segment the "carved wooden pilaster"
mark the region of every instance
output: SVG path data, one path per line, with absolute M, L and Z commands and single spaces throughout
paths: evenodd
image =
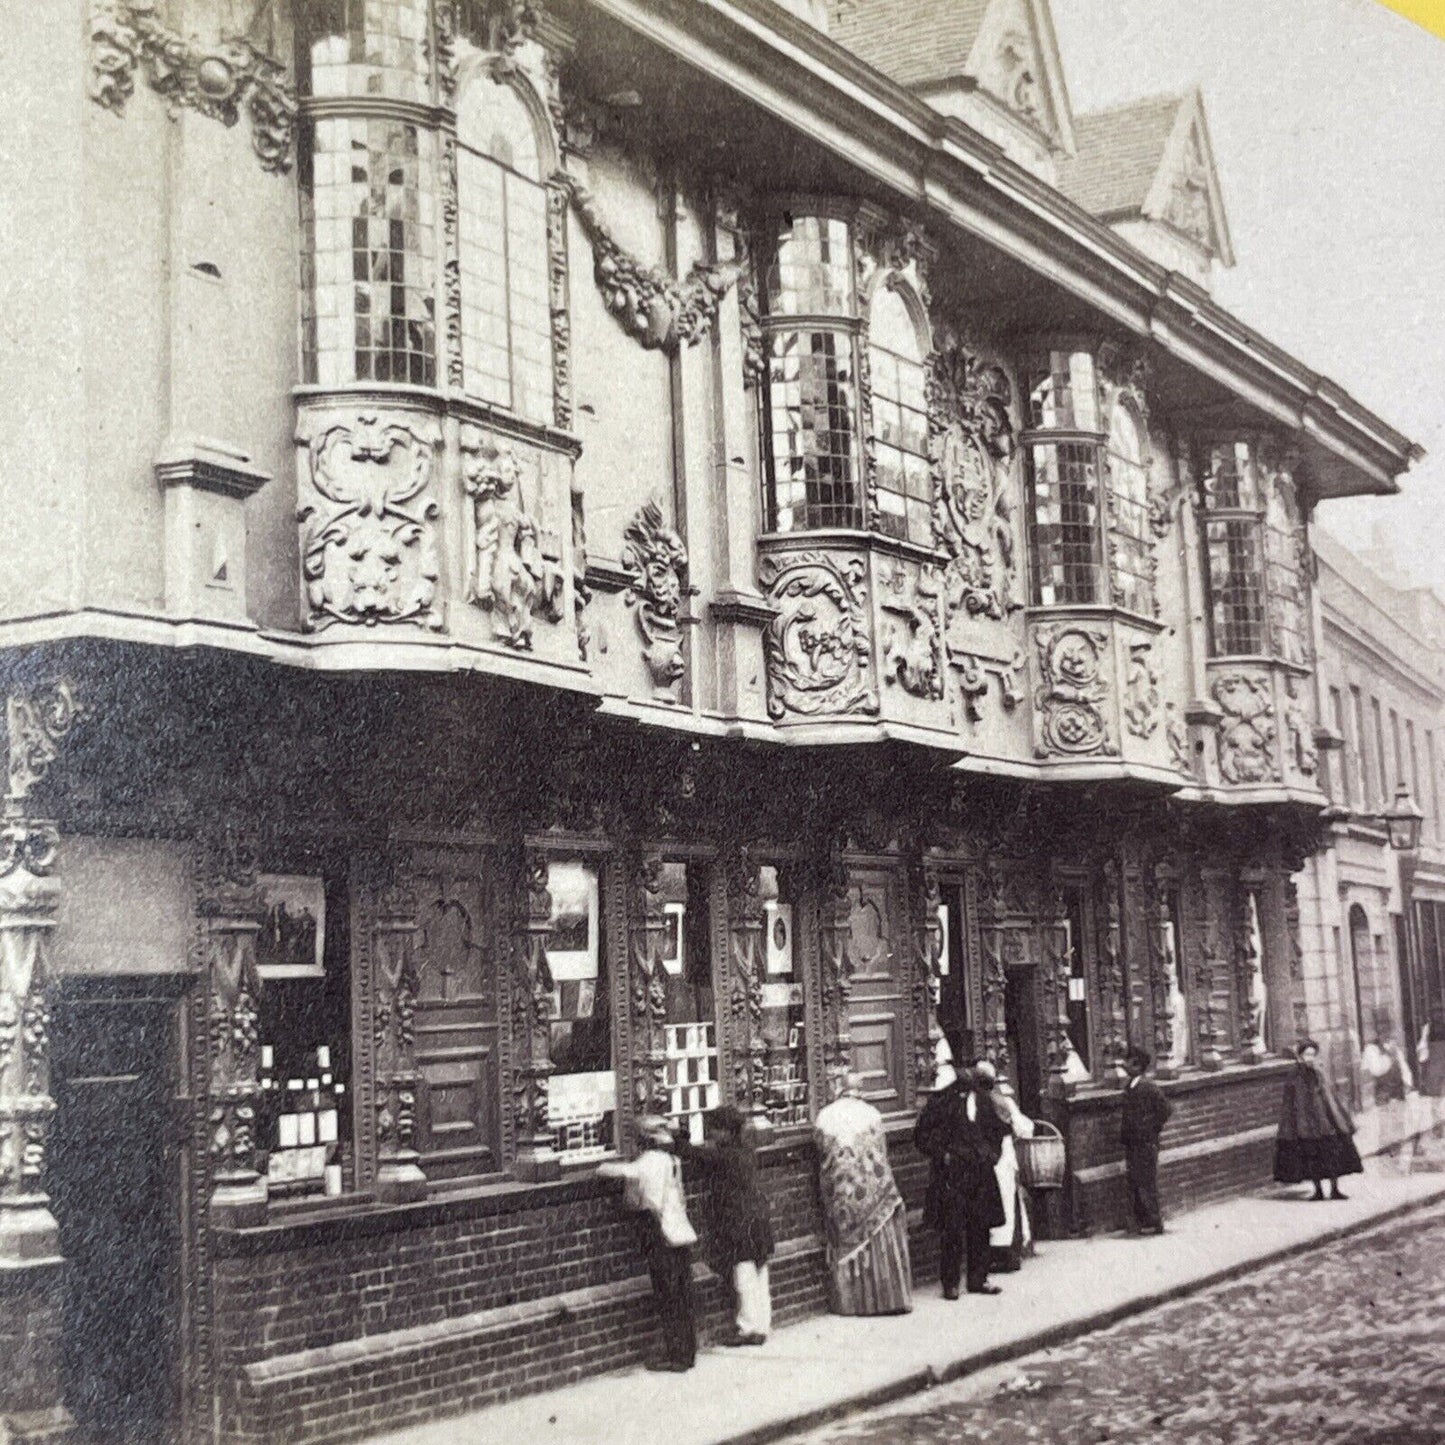
M 629 890 L 628 925 L 629 1006 L 631 1017 L 631 1055 L 628 1061 L 636 1113 L 668 1114 L 670 1103 L 666 1079 L 666 996 L 664 958 L 667 934 L 662 885 L 663 859 L 650 850 L 633 859 Z
M 1123 930 L 1121 906 L 1121 879 L 1118 864 L 1111 858 L 1105 861 L 1101 874 L 1103 933 L 1099 958 L 1098 985 L 1100 1004 L 1099 1034 L 1102 1077 L 1121 1081 L 1126 1075 L 1122 1060 L 1127 1049 L 1127 986 L 1123 953 Z
M 1254 880 L 1242 879 L 1236 892 L 1234 914 L 1235 997 L 1237 1001 L 1237 1055 L 1244 1062 L 1258 1062 L 1265 1057 L 1264 1030 L 1264 1012 L 1267 1005 L 1264 976 L 1264 943 L 1259 912 L 1262 875 Z
M 849 1004 L 854 967 L 852 958 L 851 905 L 848 868 L 840 853 L 832 850 L 823 864 L 820 894 L 820 994 L 822 1025 L 821 1053 L 824 1072 L 821 1105 L 839 1097 L 851 1064 Z
M 1153 900 L 1147 884 L 1143 861 L 1138 850 L 1126 844 L 1123 856 L 1122 879 L 1122 923 L 1124 942 L 1127 1035 L 1129 1042 L 1153 1050 L 1154 988 L 1155 965 L 1151 936 L 1154 921 Z
M 1178 942 L 1170 901 L 1171 874 L 1161 865 L 1155 865 L 1150 902 L 1151 922 L 1150 977 L 1153 1021 L 1153 1044 L 1156 1077 L 1167 1078 L 1178 1077 L 1175 1055 L 1178 1044 L 1175 1031 L 1175 995 L 1184 988 Z
M 911 982 L 912 1026 L 915 1095 L 920 1096 L 932 1090 L 935 1081 L 937 1044 L 942 1035 L 937 1018 L 940 983 L 939 967 L 943 943 L 943 930 L 939 915 L 942 899 L 936 866 L 924 857 L 910 871 L 910 901 L 913 918 L 912 930 L 914 959 Z
M 766 1094 L 767 1045 L 762 1026 L 762 989 L 765 964 L 764 915 L 758 868 L 745 847 L 732 850 L 725 858 L 722 875 L 725 880 L 727 987 L 728 1037 L 733 1103 L 761 1124 L 767 1123 Z
M 550 1052 L 554 984 L 548 959 L 551 930 L 552 900 L 548 885 L 549 867 L 546 856 L 530 851 L 524 855 L 511 958 L 509 1018 L 511 1023 L 509 1045 L 512 1092 L 511 1102 L 516 1146 L 513 1168 L 518 1177 L 530 1180 L 558 1177 L 561 1169 L 548 1116 L 548 1081 L 552 1072 Z
M 261 985 L 257 968 L 257 943 L 265 913 L 264 899 L 258 883 L 256 845 L 232 832 L 221 838 L 204 840 L 198 849 L 196 904 L 207 987 L 207 1069 L 212 1177 L 210 1212 L 213 1223 L 245 1225 L 264 1221 L 269 1189 L 259 1169 L 256 1121 L 261 1094 L 259 1016 Z
M 373 1026 L 375 1081 L 374 1105 L 377 1160 L 374 1188 L 378 1198 L 391 1202 L 419 1199 L 428 1191 L 416 1148 L 416 1108 L 420 1081 L 415 1052 L 415 1017 L 419 987 L 419 953 L 421 938 L 416 891 L 405 879 L 395 879 L 377 893 L 372 931 Z
M 1055 878 L 1048 878 L 1043 889 L 1044 914 L 1041 920 L 1045 943 L 1043 967 L 1045 987 L 1042 991 L 1044 1007 L 1043 1028 L 1048 1079 L 1047 1092 L 1057 1097 L 1067 1096 L 1073 1087 L 1065 1079 L 1072 1044 L 1069 1008 L 1069 985 L 1071 969 L 1067 899 L 1061 882 Z M 1083 940 L 1074 940 L 1074 947 L 1080 947 Z
M 1287 1020 L 1289 1026 L 1279 1028 L 1279 1036 L 1274 1039 L 1274 1053 L 1287 1057 L 1292 1055 L 1296 1039 L 1308 1035 L 1308 1015 L 1304 992 L 1304 958 L 1301 928 L 1301 911 L 1297 884 L 1292 873 L 1286 872 L 1275 881 L 1282 892 L 1280 926 L 1288 959 L 1288 993 L 1281 1007 L 1275 1010 L 1275 1020 Z M 1266 938 L 1273 935 L 1267 924 Z
M 1008 1073 L 1009 1053 L 1006 1012 L 1005 917 L 1006 910 L 1003 865 L 998 859 L 990 858 L 983 866 L 981 896 L 979 900 L 981 959 L 979 989 L 981 1020 L 978 1042 L 981 1057 L 991 1062 L 1002 1073 Z
M 1194 955 L 1191 977 L 1193 1000 L 1196 1012 L 1197 1060 L 1202 1069 L 1217 1070 L 1222 1066 L 1216 992 L 1219 975 L 1226 963 L 1224 938 L 1221 932 L 1222 924 L 1209 878 L 1196 874 L 1192 880 L 1190 918 L 1191 950 Z

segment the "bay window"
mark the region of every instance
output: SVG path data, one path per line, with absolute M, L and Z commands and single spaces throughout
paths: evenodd
M 868 340 L 878 531 L 929 547 L 933 544 L 932 484 L 925 389 L 925 351 L 918 328 L 900 289 L 884 284 L 870 303 Z

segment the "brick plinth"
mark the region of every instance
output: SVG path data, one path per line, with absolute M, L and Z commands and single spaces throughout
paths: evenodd
M 0 1264 L 0 1357 L 4 1362 L 0 1382 L 0 1438 L 10 1441 L 61 1441 L 73 1438 L 74 1423 L 62 1402 L 61 1357 L 66 1265 L 59 1258 L 29 1263 Z

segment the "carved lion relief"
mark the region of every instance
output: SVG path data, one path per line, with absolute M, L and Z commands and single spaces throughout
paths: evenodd
M 656 500 L 647 501 L 624 530 L 621 563 L 634 578 L 623 600 L 634 609 L 643 645 L 643 657 L 658 693 L 672 700 L 686 669 L 682 650 L 681 611 L 685 588 L 684 576 L 688 560 L 687 551 L 678 533 L 666 522 Z
M 1072 622 L 1037 629 L 1035 636 L 1040 679 L 1035 698 L 1039 728 L 1036 755 L 1084 756 L 1094 754 L 1116 755 L 1118 750 L 1111 737 L 1104 709 L 1110 692 L 1105 672 L 1109 659 L 1109 633 Z
M 436 419 L 363 411 L 326 425 L 309 438 L 310 485 L 317 497 L 298 508 L 309 629 L 318 630 L 337 622 L 366 624 L 416 622 L 438 631 L 443 625 L 443 610 L 436 596 L 439 566 L 436 520 L 440 508 L 431 493 L 440 428 Z
M 765 593 L 780 609 L 764 633 L 769 715 L 776 720 L 790 713 L 798 715 L 876 713 L 880 705 L 872 669 L 865 564 L 860 557 L 837 559 L 823 552 L 809 551 L 765 556 L 760 563 L 760 580 Z
M 1266 676 L 1232 673 L 1214 679 L 1211 694 L 1224 712 L 1218 726 L 1219 760 L 1221 774 L 1226 782 L 1233 784 L 1256 783 L 1280 779 L 1279 765 L 1275 753 L 1277 726 L 1270 679 Z
M 542 527 L 529 509 L 523 491 L 523 469 L 515 448 L 470 425 L 463 425 L 460 435 L 462 482 L 470 500 L 467 599 L 493 615 L 495 636 L 507 646 L 527 652 L 533 648 L 533 616 L 556 622 L 563 616 L 563 580 L 561 543 L 556 531 Z M 534 472 L 536 488 L 540 489 L 541 477 Z

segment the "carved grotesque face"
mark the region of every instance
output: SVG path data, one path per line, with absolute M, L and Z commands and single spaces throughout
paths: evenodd
M 658 548 L 645 561 L 644 576 L 647 595 L 661 612 L 675 612 L 681 605 L 681 584 L 671 552 Z

